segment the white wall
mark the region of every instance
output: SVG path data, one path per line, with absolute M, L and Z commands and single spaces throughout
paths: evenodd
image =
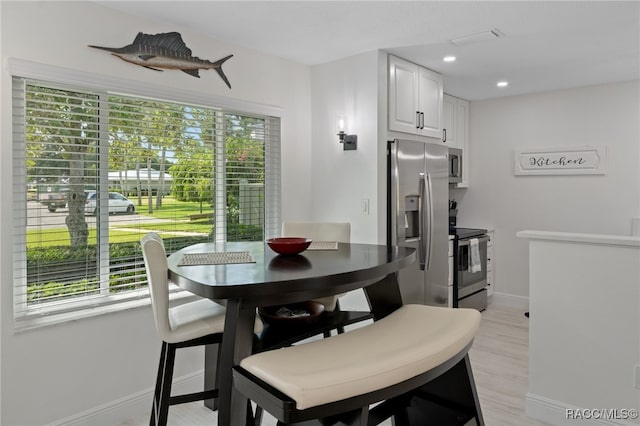
M 384 242 L 384 234 L 379 235 L 378 224 L 385 219 L 380 214 L 379 203 L 385 203 L 384 189 L 379 186 L 380 156 L 384 157 L 384 148 L 378 141 L 378 86 L 379 80 L 378 65 L 380 52 L 372 51 L 344 59 L 313 67 L 311 74 L 312 123 L 311 169 L 313 178 L 312 185 L 312 211 L 311 220 L 322 221 L 350 222 L 352 226 L 352 241 L 366 243 Z M 336 119 L 339 114 L 345 116 L 348 123 L 348 133 L 358 135 L 358 146 L 356 151 L 344 151 L 337 138 Z M 363 214 L 362 208 L 363 199 L 369 201 L 369 214 Z
M 3 284 L 0 289 L 0 373 L 2 401 L 0 423 L 10 425 L 39 425 L 74 416 L 80 424 L 98 408 L 107 410 L 115 400 L 124 403 L 139 397 L 146 409 L 150 400 L 138 393 L 152 388 L 159 352 L 159 341 L 153 327 L 150 308 L 141 308 L 17 334 L 13 332 L 12 287 L 12 173 L 10 76 L 7 70 L 7 58 L 16 58 L 166 87 L 282 107 L 283 212 L 298 217 L 310 218 L 310 72 L 308 67 L 205 38 L 184 28 L 171 28 L 136 17 L 127 16 L 88 2 L 3 2 L 1 8 L 2 70 L 0 80 L 1 99 L 0 168 L 0 219 L 0 280 Z M 130 43 L 139 30 L 148 33 L 179 31 L 196 56 L 216 60 L 228 54 L 236 55 L 223 66 L 233 88 L 229 90 L 213 70 L 201 71 L 201 79 L 196 79 L 178 71 L 155 72 L 123 62 L 104 52 L 88 48 L 89 44 L 119 47 Z M 201 352 L 191 351 L 178 360 L 176 376 L 186 376 L 202 368 Z M 124 406 L 116 413 L 102 413 L 106 424 L 118 423 L 118 417 L 128 415 Z
M 495 292 L 528 297 L 527 242 L 516 238 L 516 232 L 525 229 L 627 235 L 631 233 L 631 218 L 640 215 L 640 93 L 638 81 L 471 102 L 470 114 L 470 188 L 454 190 L 455 197 L 459 202 L 459 226 L 495 228 L 494 254 L 495 262 Z M 606 145 L 608 152 L 608 169 L 606 175 L 574 176 L 514 176 L 514 150 L 525 147 L 571 146 L 575 145 Z

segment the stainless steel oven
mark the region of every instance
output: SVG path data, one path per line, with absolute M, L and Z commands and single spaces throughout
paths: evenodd
M 453 306 L 462 307 L 468 307 L 483 310 L 487 307 L 487 296 L 486 292 L 487 280 L 487 245 L 489 238 L 484 229 L 464 228 L 456 228 L 456 237 L 454 241 L 455 252 L 454 256 L 455 268 L 456 272 L 454 278 L 454 298 L 456 302 Z

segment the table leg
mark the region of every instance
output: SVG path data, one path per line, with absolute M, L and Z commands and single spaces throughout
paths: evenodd
M 381 319 L 402 306 L 402 299 L 396 273 L 392 273 L 375 283 L 364 288 L 365 294 L 369 302 L 375 320 Z
M 225 324 L 220 363 L 220 368 L 218 372 L 219 384 L 218 419 L 218 425 L 241 426 L 246 426 L 247 406 L 247 399 L 234 389 L 232 381 L 232 366 L 239 364 L 240 360 L 250 355 L 252 350 L 255 316 L 255 307 L 243 307 L 241 301 L 229 299 L 226 308 Z

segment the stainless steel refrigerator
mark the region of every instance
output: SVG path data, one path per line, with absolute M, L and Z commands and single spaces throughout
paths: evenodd
M 398 277 L 404 303 L 415 303 L 440 306 L 454 306 L 450 302 L 452 296 L 448 283 L 448 213 L 449 185 L 448 148 L 442 145 L 410 140 L 396 139 L 388 142 L 388 177 L 387 239 L 393 245 L 414 247 L 417 251 L 417 261 L 408 267 L 400 270 Z

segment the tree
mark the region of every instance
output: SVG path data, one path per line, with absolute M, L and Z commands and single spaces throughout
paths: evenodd
M 208 150 L 204 148 L 189 155 L 182 154 L 175 165 L 171 166 L 170 170 L 173 180 L 173 193 L 177 200 L 182 201 L 195 201 L 200 203 L 200 212 L 203 213 L 203 204 L 206 202 L 213 203 L 213 195 L 214 169 L 213 165 L 214 158 L 212 150 Z
M 249 183 L 259 183 L 264 184 L 264 167 L 265 161 L 264 148 L 264 141 L 265 123 L 263 119 L 243 116 L 234 114 L 226 114 L 225 121 L 227 134 L 225 139 L 226 161 L 226 177 L 227 203 L 226 207 L 229 214 L 229 220 L 237 222 L 239 218 L 240 185 L 243 180 Z
M 215 177 L 215 155 L 216 151 L 215 138 L 217 128 L 215 111 L 207 108 L 189 108 L 184 115 L 184 126 L 185 132 L 181 143 L 175 147 L 175 164 L 170 167 L 169 171 L 173 179 L 172 194 L 180 201 L 197 201 L 200 205 L 200 212 L 203 212 L 204 202 L 213 206 Z
M 67 202 L 69 213 L 65 220 L 69 232 L 71 249 L 86 248 L 88 241 L 88 228 L 84 217 L 85 186 L 91 175 L 91 167 L 87 167 L 96 156 L 97 137 L 99 129 L 97 108 L 98 104 L 96 95 L 36 86 L 30 86 L 26 96 L 27 102 L 27 157 L 31 159 L 28 163 L 34 166 L 28 172 L 27 180 L 68 182 Z

